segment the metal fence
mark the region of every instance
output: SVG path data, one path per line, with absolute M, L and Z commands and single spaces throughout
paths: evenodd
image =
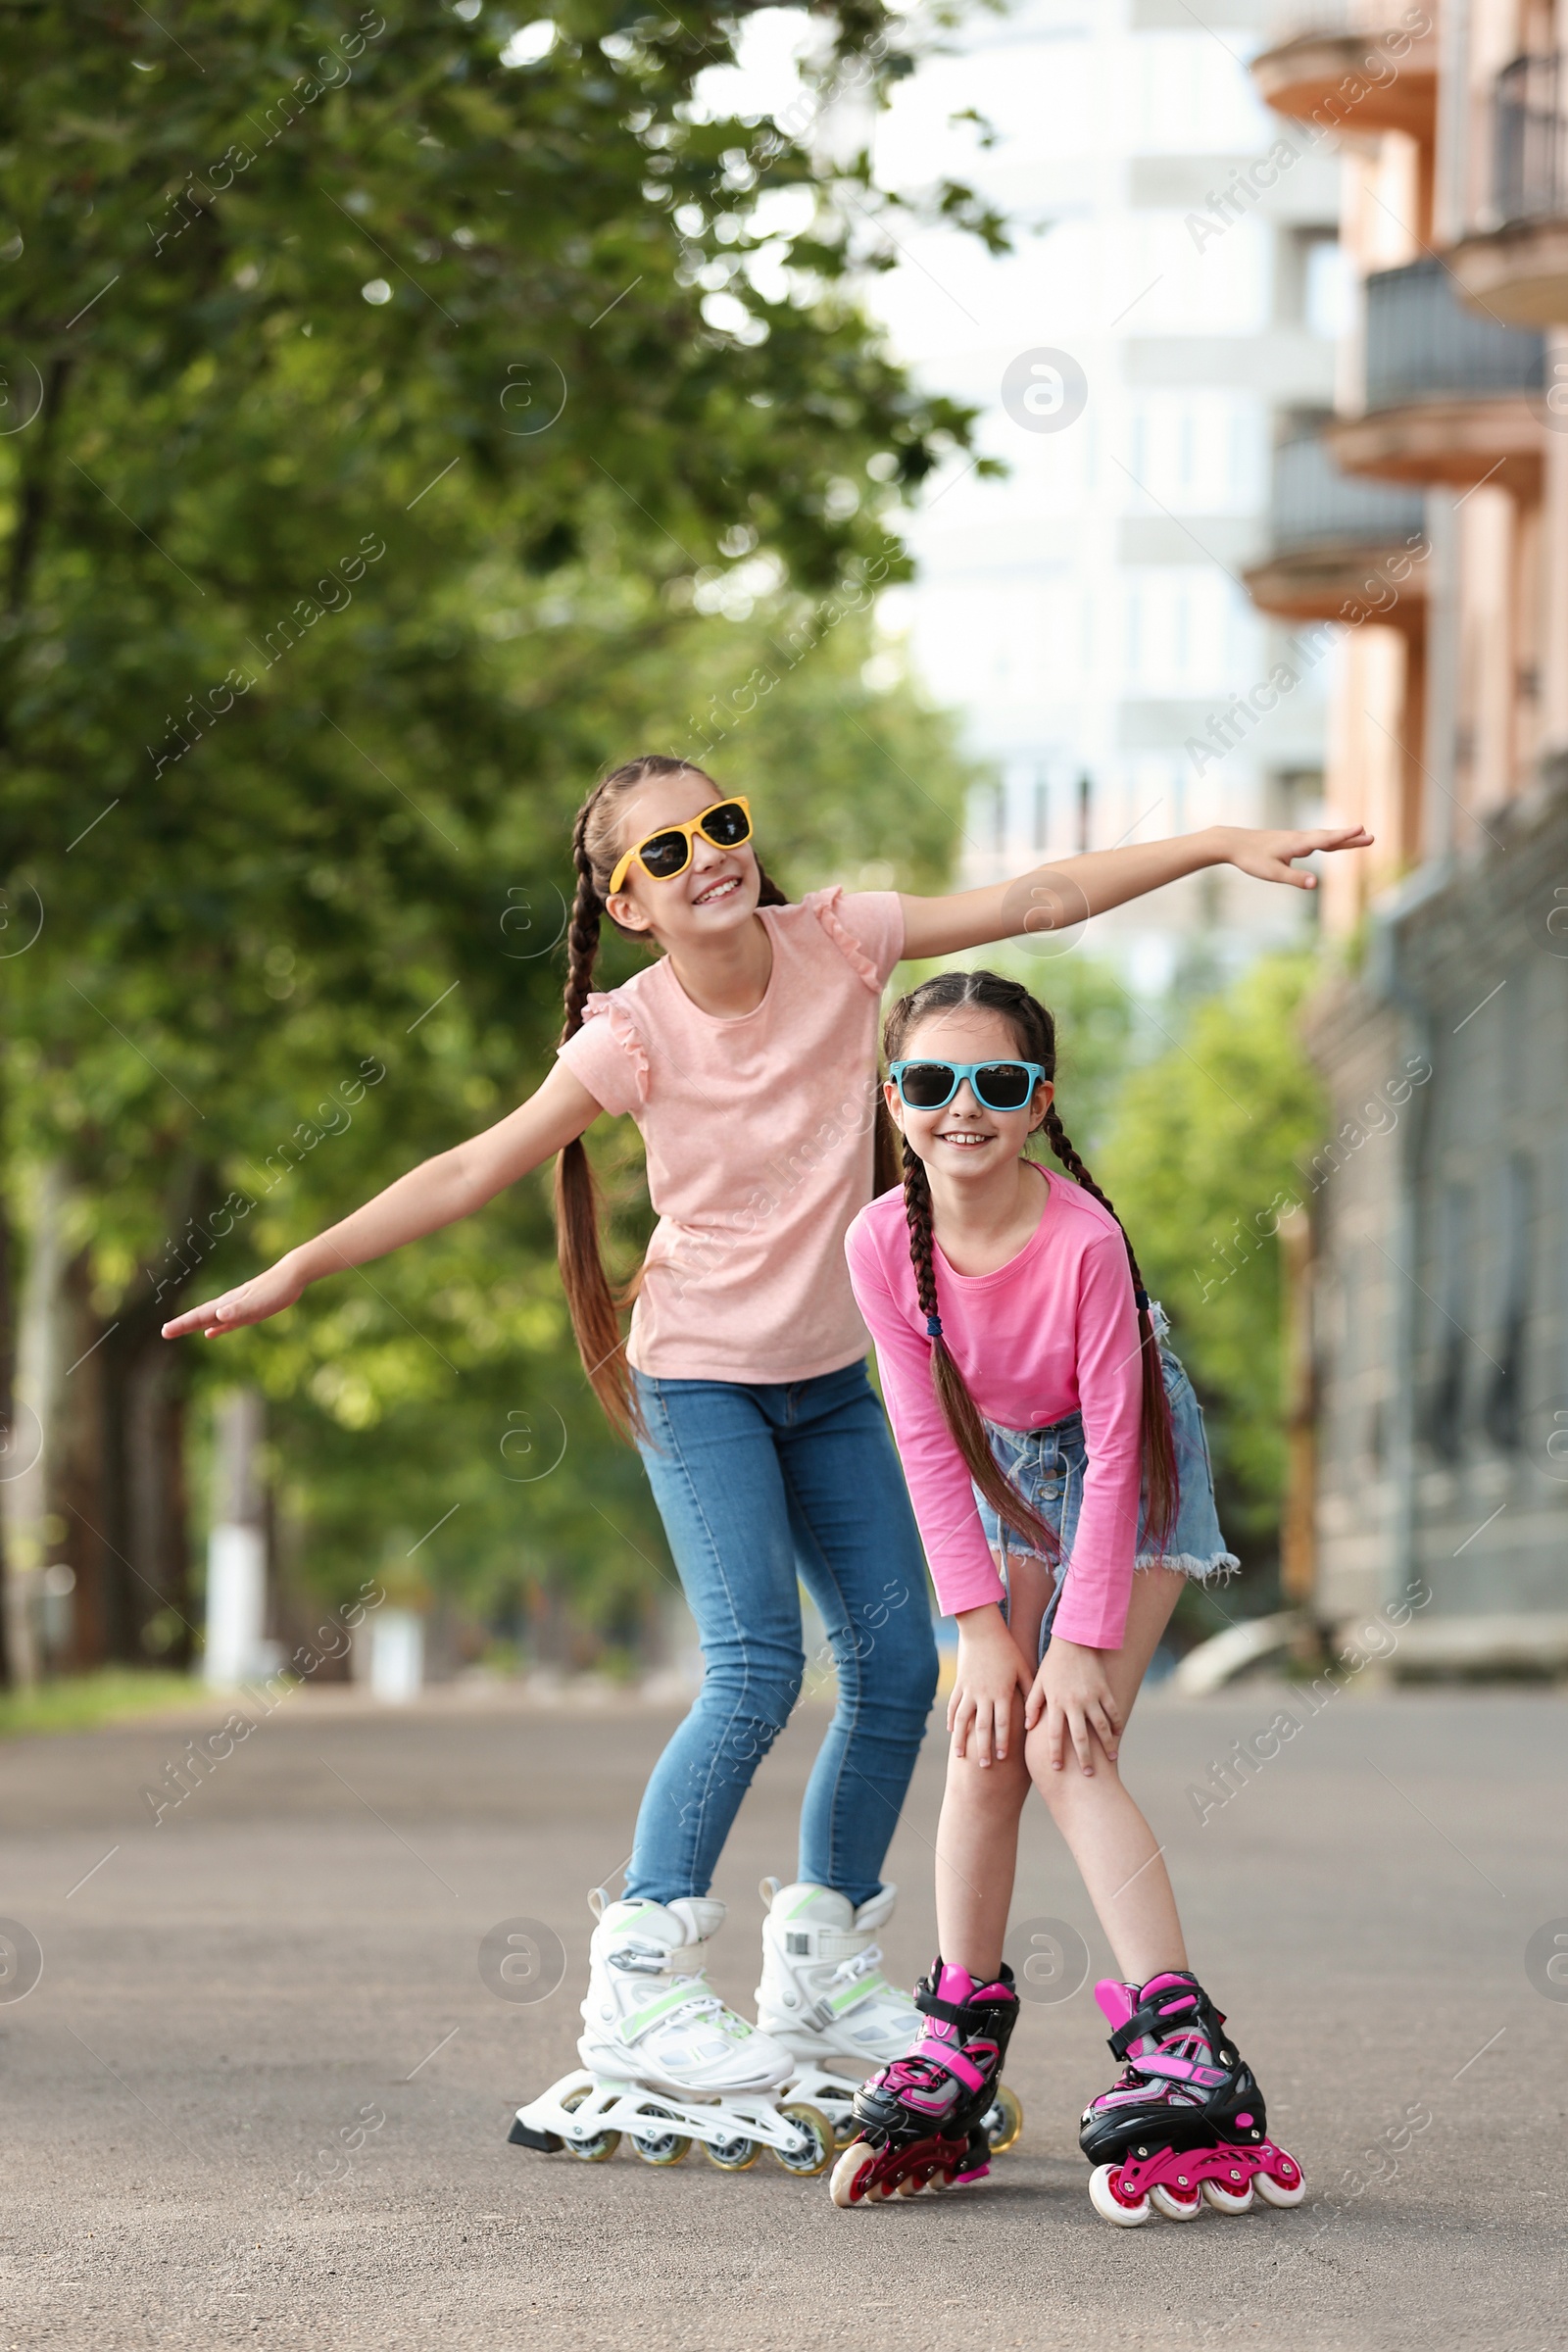
M 1510 328 L 1466 308 L 1459 299 L 1451 273 L 1441 261 L 1424 259 L 1399 269 L 1375 273 L 1366 280 L 1365 403 L 1369 412 L 1431 399 L 1527 392 L 1543 386 L 1545 372 L 1544 342 L 1541 334 Z
M 1565 172 L 1564 77 L 1559 54 L 1519 56 L 1500 72 L 1494 86 L 1493 131 L 1493 197 L 1501 223 L 1563 216 L 1568 210 Z
M 1270 498 L 1271 546 L 1276 556 L 1335 545 L 1366 546 L 1409 539 L 1424 528 L 1425 508 L 1422 490 L 1344 474 L 1334 464 L 1320 436 L 1311 434 L 1283 443 L 1275 450 Z

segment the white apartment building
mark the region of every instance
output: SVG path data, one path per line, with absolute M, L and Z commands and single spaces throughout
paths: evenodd
M 960 468 L 932 484 L 908 525 L 920 577 L 888 600 L 887 619 L 906 632 L 911 665 L 935 699 L 963 712 L 969 742 L 1001 776 L 971 810 L 966 866 L 977 881 L 1052 855 L 1217 822 L 1309 821 L 1319 807 L 1331 649 L 1291 676 L 1290 628 L 1251 606 L 1242 576 L 1268 550 L 1274 452 L 1332 405 L 1343 304 L 1339 247 L 1340 165 L 1335 143 L 1263 109 L 1247 67 L 1270 35 L 1256 0 L 1019 0 L 1004 15 L 977 10 L 899 91 L 873 130 L 879 182 L 911 193 L 946 175 L 981 189 L 1015 225 L 1013 254 L 993 259 L 966 233 L 896 223 L 899 265 L 865 288 L 896 348 L 927 383 L 982 409 L 981 448 L 1010 469 L 1000 482 Z M 1193 930 L 1235 964 L 1311 920 L 1311 902 L 1229 875 L 1208 875 L 1097 923 L 1093 940 L 1142 992 L 1160 988 Z M 996 132 L 983 145 L 970 110 Z

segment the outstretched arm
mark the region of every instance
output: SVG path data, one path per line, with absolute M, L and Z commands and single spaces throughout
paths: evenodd
M 1260 830 L 1220 826 L 1157 842 L 1076 856 L 1037 868 L 1009 881 L 934 899 L 904 896 L 906 958 L 932 957 L 1013 937 L 1065 928 L 1202 868 L 1228 863 L 1258 878 L 1308 890 L 1317 887 L 1315 875 L 1298 870 L 1293 861 L 1317 852 L 1367 847 L 1373 838 L 1360 825 L 1315 830 Z
M 558 1062 L 535 1094 L 493 1127 L 416 1167 L 337 1224 L 286 1255 L 251 1281 L 172 1320 L 163 1327 L 163 1337 L 172 1339 L 199 1332 L 210 1337 L 259 1322 L 292 1304 L 314 1280 L 379 1256 L 466 1217 L 582 1134 L 603 1107 L 564 1062 Z

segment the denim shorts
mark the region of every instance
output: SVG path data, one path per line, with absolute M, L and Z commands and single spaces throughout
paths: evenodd
M 1178 1357 L 1161 1344 L 1161 1368 L 1172 1420 L 1180 1493 L 1178 1510 L 1168 1542 L 1159 1548 L 1148 1542 L 1146 1494 L 1135 1567 L 1165 1566 L 1203 1584 L 1225 1580 L 1239 1572 L 1240 1561 L 1227 1549 L 1218 1520 L 1202 1415 L 1190 1380 Z M 1069 1572 L 1088 1458 L 1082 1414 L 1076 1411 L 1057 1422 L 1032 1431 L 1016 1431 L 986 1423 L 991 1449 L 1005 1478 L 1059 1539 L 1066 1571 L 1058 1574 L 1057 1588 L 1041 1629 L 1041 1655 L 1049 1643 L 1051 1623 Z M 994 1511 L 976 1488 L 975 1495 L 988 1544 L 1005 1560 L 1008 1552 L 1033 1552 L 1015 1530 L 1002 1527 Z M 1153 1310 L 1156 1335 L 1169 1328 L 1157 1305 Z

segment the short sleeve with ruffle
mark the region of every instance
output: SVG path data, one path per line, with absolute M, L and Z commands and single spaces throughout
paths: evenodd
M 904 952 L 905 924 L 901 896 L 892 891 L 847 894 L 841 884 L 807 894 L 799 904 L 813 913 L 826 934 L 872 992 L 878 995 Z
M 638 1112 L 648 1099 L 649 1057 L 629 1007 L 621 1000 L 621 991 L 590 994 L 583 1007 L 583 1025 L 557 1053 L 606 1111 L 616 1115 Z

